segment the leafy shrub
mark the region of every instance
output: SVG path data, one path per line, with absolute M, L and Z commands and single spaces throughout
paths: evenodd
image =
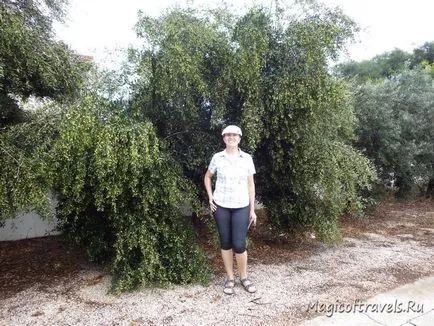
M 88 95 L 83 102 L 67 111 L 60 125 L 60 135 L 53 148 L 52 159 L 60 197 L 59 214 L 65 233 L 76 241 L 86 245 L 91 259 L 100 262 L 110 262 L 115 276 L 113 287 L 115 291 L 124 291 L 147 285 L 174 283 L 186 283 L 196 281 L 206 281 L 208 276 L 207 263 L 204 254 L 199 250 L 195 232 L 191 223 L 180 211 L 180 206 L 189 203 L 194 204 L 191 186 L 182 176 L 180 167 L 164 150 L 164 146 L 157 138 L 150 123 L 143 122 L 138 123 L 121 114 L 108 114 L 104 107 L 110 104 Z
M 355 95 L 355 110 L 358 120 L 356 132 L 358 137 L 356 145 L 368 157 L 373 161 L 383 182 L 393 181 L 397 197 L 402 198 L 412 197 L 413 189 L 419 186 L 422 193 L 427 190 L 429 182 L 434 179 L 434 110 L 433 106 L 434 100 L 432 66 L 405 71 L 390 78 L 376 83 L 368 82 L 361 84 L 355 83 L 352 88 Z
M 54 114 L 50 109 L 42 110 L 32 116 L 31 120 L 27 122 L 3 128 L 0 132 L 0 221 L 31 210 L 35 211 L 44 218 L 52 218 L 54 215 L 54 211 L 50 201 L 49 191 L 51 188 L 53 180 L 51 177 L 50 168 L 46 161 L 57 133 L 57 124 L 59 120 L 58 115 Z
M 361 190 L 368 187 L 376 175 L 367 159 L 351 147 L 355 118 L 347 90 L 329 74 L 328 61 L 337 57 L 346 40 L 351 38 L 356 28 L 350 19 L 337 10 L 329 10 L 314 4 L 297 16 L 282 8 L 277 8 L 274 18 L 266 8 L 253 8 L 241 16 L 236 16 L 224 9 L 202 13 L 192 10 L 173 10 L 158 18 L 142 17 L 137 24 L 138 35 L 144 38 L 145 49 L 132 51 L 139 77 L 134 87 L 132 106 L 135 113 L 144 116 L 155 124 L 159 136 L 167 139 L 173 154 L 183 166 L 185 175 L 202 188 L 202 179 L 212 153 L 222 146 L 220 131 L 224 125 L 232 123 L 240 125 L 243 130 L 243 148 L 253 153 L 257 171 L 257 195 L 268 211 L 268 217 L 279 230 L 289 230 L 295 227 L 314 227 L 324 238 L 339 238 L 336 234 L 339 217 L 344 211 L 362 208 Z
M 203 252 L 199 249 L 195 232 L 189 217 L 182 214 L 180 207 L 188 204 L 196 211 L 198 206 L 192 199 L 195 195 L 190 184 L 183 178 L 180 166 L 167 154 L 163 143 L 158 140 L 150 123 L 133 121 L 120 111 L 110 107 L 114 104 L 88 94 L 83 100 L 60 113 L 43 115 L 31 122 L 10 127 L 0 134 L 1 148 L 0 208 L 3 219 L 25 209 L 35 209 L 45 217 L 52 216 L 47 194 L 49 189 L 53 189 L 58 195 L 57 215 L 61 222 L 61 229 L 68 238 L 86 247 L 91 260 L 110 265 L 114 276 L 113 288 L 116 292 L 129 290 L 142 286 L 172 283 L 207 282 L 209 275 L 207 261 Z

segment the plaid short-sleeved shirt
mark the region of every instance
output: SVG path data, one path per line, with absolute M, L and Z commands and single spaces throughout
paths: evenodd
M 213 195 L 214 202 L 221 207 L 232 208 L 237 208 L 249 206 L 248 181 L 247 177 L 256 173 L 253 161 L 251 155 L 248 154 L 240 150 L 238 154 L 233 156 L 227 154 L 225 150 L 214 154 L 208 168 L 211 173 L 217 173 L 217 178 L 215 188 Z

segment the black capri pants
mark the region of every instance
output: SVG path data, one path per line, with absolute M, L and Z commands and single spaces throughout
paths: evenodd
M 249 220 L 249 206 L 238 208 L 226 208 L 217 205 L 217 210 L 213 214 L 218 229 L 221 249 L 226 250 L 233 249 L 234 252 L 241 254 L 246 250 L 246 238 L 248 230 Z

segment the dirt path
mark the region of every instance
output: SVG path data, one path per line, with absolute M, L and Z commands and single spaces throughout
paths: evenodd
M 117 297 L 106 294 L 110 283 L 110 278 L 97 268 L 85 264 L 81 257 L 72 251 L 66 251 L 61 242 L 55 238 L 6 243 L 0 243 L 0 325 L 224 325 L 283 325 L 294 325 L 301 321 L 315 316 L 315 312 L 307 308 L 316 302 L 331 303 L 362 300 L 381 292 L 415 280 L 423 276 L 434 275 L 434 202 L 422 202 L 407 204 L 385 203 L 370 218 L 362 221 L 344 221 L 342 228 L 344 238 L 340 246 L 326 247 L 308 237 L 278 244 L 270 238 L 264 236 L 266 225 L 259 226 L 252 236 L 256 248 L 251 253 L 250 276 L 257 283 L 259 290 L 255 295 L 246 294 L 238 284 L 235 296 L 224 296 L 221 291 L 222 276 L 218 255 L 206 248 L 215 272 L 213 283 L 210 287 L 194 286 L 178 286 L 168 289 L 146 289 Z

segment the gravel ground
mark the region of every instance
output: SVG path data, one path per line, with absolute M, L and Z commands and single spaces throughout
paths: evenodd
M 363 300 L 381 292 L 415 280 L 423 276 L 433 275 L 434 265 L 434 211 L 430 210 L 424 212 L 424 223 L 419 224 L 410 210 L 398 217 L 377 224 L 375 228 L 345 235 L 342 243 L 333 247 L 324 247 L 311 256 L 292 260 L 281 264 L 264 264 L 256 263 L 250 266 L 250 276 L 258 288 L 257 294 L 247 294 L 238 283 L 235 296 L 228 296 L 222 293 L 223 276 L 215 275 L 211 286 L 177 286 L 165 289 L 146 289 L 117 296 L 108 294 L 111 278 L 96 268 L 84 268 L 73 277 L 50 286 L 36 284 L 7 298 L 0 298 L 0 325 L 182 325 L 293 325 L 317 315 L 314 311 L 308 311 L 308 307 L 317 301 L 322 303 L 353 302 L 357 299 Z

